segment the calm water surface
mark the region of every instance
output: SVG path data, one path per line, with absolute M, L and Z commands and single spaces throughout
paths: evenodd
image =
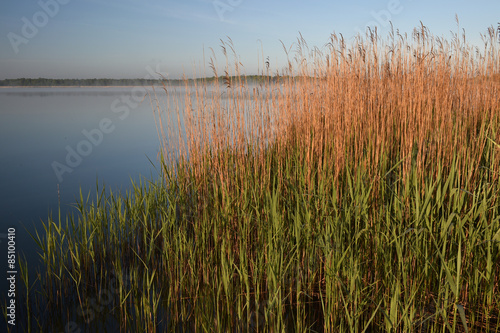
M 141 175 L 149 179 L 159 176 L 148 157 L 156 166 L 159 144 L 152 107 L 148 98 L 138 104 L 140 89 L 124 88 L 8 88 L 0 89 L 0 140 L 1 144 L 0 201 L 0 252 L 3 256 L 0 265 L 2 279 L 0 295 L 2 303 L 7 286 L 6 279 L 7 230 L 10 226 L 16 229 L 16 240 L 17 256 L 25 255 L 30 266 L 34 270 L 39 261 L 38 248 L 28 233 L 41 228 L 41 220 L 46 221 L 50 212 L 57 216 L 59 198 L 63 215 L 74 210 L 71 206 L 79 195 L 80 187 L 84 195 L 95 192 L 97 181 L 114 191 L 130 189 L 131 179 L 138 180 Z M 18 275 L 18 288 L 23 286 Z
M 74 204 L 80 197 L 80 188 L 85 198 L 90 192 L 90 199 L 94 198 L 97 182 L 101 189 L 103 184 L 114 192 L 130 189 L 132 180 L 138 181 L 142 177 L 148 180 L 157 178 L 159 167 L 158 154 L 160 145 L 155 122 L 155 113 L 150 98 L 146 96 L 144 88 L 136 87 L 86 88 L 73 87 L 69 88 L 0 88 L 0 140 L 1 144 L 0 201 L 0 254 L 4 257 L 0 261 L 0 301 L 4 304 L 8 288 L 7 279 L 7 233 L 9 228 L 15 228 L 17 257 L 26 256 L 32 283 L 41 265 L 40 250 L 29 233 L 44 235 L 42 221 L 46 223 L 50 214 L 57 220 L 59 207 L 65 224 L 67 214 L 73 213 L 78 217 Z M 189 87 L 169 87 L 169 100 L 162 88 L 155 89 L 157 94 L 150 94 L 152 100 L 157 99 L 163 111 L 162 117 L 166 120 L 167 103 L 170 103 L 170 111 L 183 108 L 184 95 Z M 225 87 L 217 90 L 210 86 L 205 92 L 207 98 L 220 94 L 223 99 L 228 95 Z M 17 288 L 24 288 L 18 272 L 17 277 Z M 172 101 L 178 97 L 178 105 Z M 181 119 L 181 132 L 184 125 Z M 169 146 L 176 147 L 172 141 Z M 154 92 L 151 87 L 146 91 Z M 3 315 L 0 319 L 0 327 L 3 319 Z

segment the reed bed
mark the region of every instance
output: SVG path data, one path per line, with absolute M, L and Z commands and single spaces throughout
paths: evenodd
M 100 189 L 93 203 L 81 196 L 77 216 L 48 220 L 43 234 L 36 236 L 47 271 L 39 278 L 43 288 L 36 299 L 27 301 L 29 313 L 59 313 L 60 327 L 69 324 L 85 329 L 114 326 L 123 331 L 225 331 L 428 332 L 500 332 L 500 179 L 500 81 L 500 52 L 493 27 L 484 37 L 486 48 L 479 50 L 468 45 L 464 35 L 453 35 L 451 40 L 433 36 L 423 24 L 409 36 L 392 31 L 385 40 L 371 30 L 348 45 L 341 35 L 333 34 L 324 49 L 310 48 L 300 36 L 293 50 L 284 47 L 289 66 L 275 71 L 264 57 L 260 83 L 248 83 L 230 39 L 220 45 L 227 64 L 218 70 L 214 51 L 209 63 L 217 81 L 196 82 L 179 101 L 167 85 L 153 97 L 162 147 L 162 179 L 134 184 L 132 192 L 113 194 Z M 54 327 L 33 320 L 25 327 Z M 159 94 L 174 101 L 161 104 Z

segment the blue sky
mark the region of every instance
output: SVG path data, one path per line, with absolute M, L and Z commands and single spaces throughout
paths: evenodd
M 191 77 L 196 69 L 207 63 L 213 47 L 218 59 L 222 59 L 220 39 L 231 38 L 247 74 L 256 74 L 259 60 L 262 68 L 262 53 L 269 58 L 273 68 L 280 68 L 286 58 L 280 40 L 288 46 L 295 42 L 300 32 L 310 46 L 323 47 L 332 32 L 341 33 L 350 41 L 356 33 L 376 24 L 384 37 L 388 30 L 388 19 L 401 31 L 409 33 L 422 21 L 434 35 L 450 37 L 450 30 L 457 31 L 455 13 L 459 18 L 461 28 L 465 28 L 468 40 L 475 45 L 481 45 L 480 33 L 500 21 L 500 0 L 483 1 L 373 0 L 343 1 L 299 0 L 277 1 L 249 0 L 71 0 L 3 0 L 0 4 L 0 79 L 24 77 L 77 78 L 132 78 L 148 76 L 147 67 L 157 69 L 170 78 L 178 78 L 184 73 Z M 206 66 L 207 76 L 213 75 Z

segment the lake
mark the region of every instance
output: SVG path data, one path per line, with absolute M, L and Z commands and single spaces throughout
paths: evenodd
M 37 271 L 44 271 L 39 247 L 29 234 L 45 236 L 42 223 L 46 223 L 51 215 L 56 222 L 60 210 L 64 226 L 68 214 L 73 214 L 77 223 L 78 216 L 75 204 L 80 199 L 80 190 L 84 198 L 95 199 L 96 188 L 122 192 L 132 188 L 132 181 L 154 180 L 159 177 L 160 164 L 158 157 L 160 145 L 156 124 L 158 101 L 164 123 L 170 119 L 175 131 L 179 123 L 182 132 L 185 136 L 183 114 L 186 93 L 196 92 L 194 87 L 169 86 L 167 95 L 162 87 L 68 87 L 46 88 L 0 88 L 0 129 L 1 151 L 0 194 L 1 198 L 0 223 L 0 252 L 5 255 L 1 264 L 0 301 L 4 304 L 10 286 L 7 277 L 11 275 L 7 264 L 8 244 L 8 233 L 15 229 L 16 271 L 16 296 L 21 296 L 25 291 L 19 268 L 19 259 L 25 257 L 28 263 L 30 285 L 37 279 Z M 204 86 L 200 104 L 196 104 L 196 94 L 191 94 L 192 103 L 191 110 L 206 107 L 212 97 L 220 98 L 222 110 L 228 110 L 233 95 L 238 89 L 232 91 L 223 85 Z M 238 111 L 242 111 L 246 122 L 260 103 L 270 98 L 268 92 L 258 92 L 260 86 L 248 84 L 244 98 L 246 102 L 238 105 Z M 206 127 L 211 128 L 211 117 L 200 114 Z M 176 154 L 177 138 L 166 143 Z M 181 110 L 180 124 L 177 120 L 175 109 Z M 3 315 L 0 319 L 0 325 L 5 325 Z
M 131 179 L 138 180 L 142 175 L 149 179 L 158 177 L 158 172 L 152 164 L 158 165 L 159 141 L 156 128 L 154 113 L 149 98 L 143 99 L 144 88 L 132 87 L 88 88 L 71 87 L 67 88 L 0 88 L 0 139 L 1 143 L 0 202 L 0 253 L 7 255 L 7 228 L 15 228 L 17 256 L 25 255 L 32 273 L 39 261 L 38 247 L 28 234 L 36 229 L 43 231 L 41 220 L 46 222 L 50 212 L 56 218 L 58 213 L 59 201 L 63 215 L 73 210 L 72 205 L 79 197 L 81 189 L 84 196 L 95 192 L 97 183 L 115 191 L 131 188 Z M 7 260 L 1 260 L 1 293 L 2 303 L 7 289 L 6 277 Z M 22 285 L 18 273 L 17 284 L 19 289 Z

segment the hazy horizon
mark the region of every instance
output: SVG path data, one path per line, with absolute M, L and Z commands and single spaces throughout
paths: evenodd
M 30 79 L 36 80 L 39 79 L 65 80 L 123 80 L 141 80 L 146 78 L 140 77 L 120 77 L 116 78 L 106 77 L 91 77 L 87 78 L 71 77 L 64 78 L 44 77 L 9 77 L 0 79 L 0 81 L 7 80 Z M 207 73 L 207 76 L 203 76 L 191 77 L 187 76 L 187 79 L 192 80 L 196 79 L 211 78 L 215 76 L 211 73 Z M 261 74 L 253 73 L 247 73 L 246 76 L 261 76 Z M 174 80 L 178 81 L 183 79 L 182 77 L 178 78 L 172 78 L 170 77 L 165 80 Z M 163 80 L 160 78 L 149 78 L 152 80 L 158 79 L 159 81 Z

